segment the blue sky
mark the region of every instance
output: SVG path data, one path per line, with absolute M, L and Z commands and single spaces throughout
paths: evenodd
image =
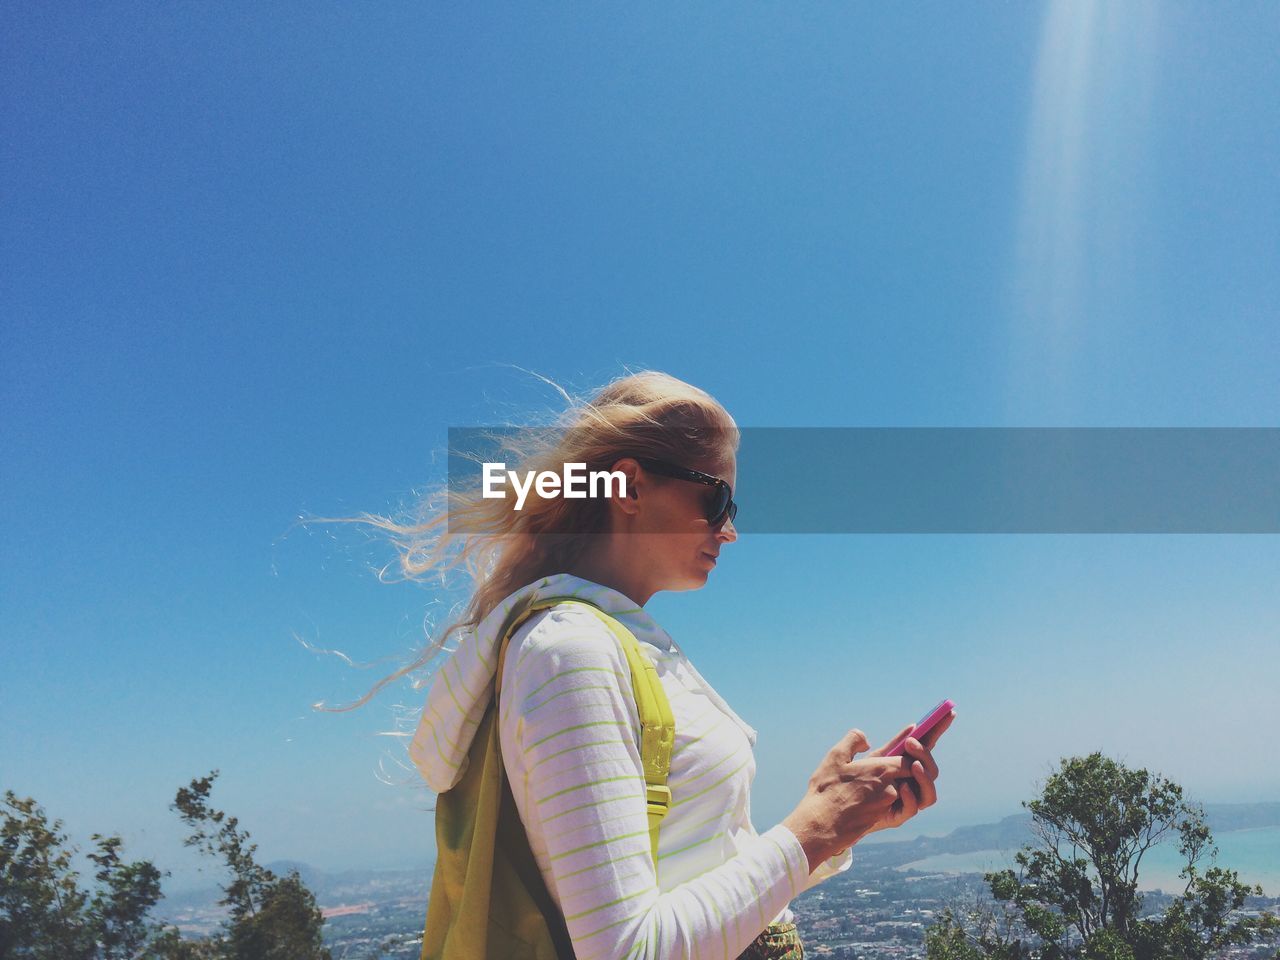
M 391 510 L 440 474 L 447 429 L 556 412 L 559 398 L 534 373 L 583 393 L 630 369 L 659 368 L 708 389 L 745 426 L 1276 426 L 1280 420 L 1280 202 L 1273 159 L 1280 154 L 1280 22 L 1272 5 L 1034 4 L 779 7 L 774 5 L 459 7 L 423 4 L 7 7 L 0 30 L 3 184 L 0 274 L 3 546 L 0 550 L 0 786 L 36 797 L 78 837 L 119 831 L 131 850 L 181 874 L 193 864 L 169 804 L 179 784 L 219 767 L 215 799 L 253 833 L 262 853 L 331 867 L 417 863 L 431 856 L 430 797 L 395 760 L 404 744 L 380 735 L 426 695 L 402 685 L 354 714 L 317 714 L 309 704 L 352 700 L 395 661 L 356 671 L 297 640 L 366 661 L 406 654 L 442 607 L 430 589 L 378 583 L 371 570 L 390 555 L 350 531 L 291 525 L 299 515 Z M 945 695 L 961 714 L 941 750 L 941 802 L 913 827 L 930 833 L 1015 811 L 1058 756 L 1098 749 L 1162 771 L 1208 802 L 1280 799 L 1279 755 L 1267 729 L 1280 672 L 1280 542 L 1267 536 L 742 536 L 701 592 L 656 596 L 649 608 L 760 734 L 753 813 L 763 831 L 791 810 L 820 756 L 851 725 L 885 737 Z

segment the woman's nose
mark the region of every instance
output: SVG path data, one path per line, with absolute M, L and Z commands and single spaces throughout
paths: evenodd
M 723 525 L 717 533 L 717 538 L 725 542 L 734 542 L 737 538 L 737 532 L 732 519 L 726 518 Z

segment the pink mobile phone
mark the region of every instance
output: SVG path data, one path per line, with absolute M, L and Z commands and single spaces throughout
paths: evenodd
M 902 755 L 905 750 L 905 741 L 910 737 L 914 737 L 918 740 L 925 735 L 947 716 L 956 707 L 951 699 L 945 699 L 929 711 L 914 725 L 913 729 L 906 734 L 891 747 L 883 756 L 890 757 Z

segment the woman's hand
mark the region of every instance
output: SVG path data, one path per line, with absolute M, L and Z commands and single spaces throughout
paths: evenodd
M 870 746 L 862 730 L 851 730 L 831 749 L 810 778 L 807 794 L 783 822 L 800 840 L 809 862 L 810 872 L 827 859 L 842 852 L 869 833 L 903 824 L 922 809 L 936 802 L 934 782 L 939 772 L 930 750 L 953 720 L 952 713 L 920 741 L 909 737 L 903 757 L 883 757 L 891 745 L 913 728 L 910 724 L 887 743 L 861 760 L 854 758 Z
M 939 774 L 939 769 L 931 753 L 932 749 L 954 720 L 955 715 L 953 711 L 922 738 L 908 737 L 904 745 L 907 757 L 911 758 L 912 781 L 902 784 L 898 800 L 891 805 L 888 815 L 873 827 L 870 832 L 901 826 L 921 810 L 931 806 L 938 801 L 935 782 Z M 870 753 L 869 757 L 880 756 L 907 731 L 912 728 L 908 726 L 883 746 Z

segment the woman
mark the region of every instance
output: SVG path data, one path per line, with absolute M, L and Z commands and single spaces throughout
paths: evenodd
M 670 765 L 671 806 L 660 828 L 656 870 L 652 857 L 639 748 L 639 719 L 626 656 L 601 619 L 571 603 L 535 613 L 514 633 L 507 650 L 498 719 L 503 763 L 541 875 L 564 917 L 577 958 L 802 957 L 788 903 L 799 893 L 850 866 L 852 845 L 870 832 L 900 825 L 936 800 L 937 767 L 929 751 L 951 719 L 920 742 L 909 739 L 906 757 L 880 758 L 860 731 L 850 730 L 819 764 L 800 803 L 782 822 L 759 835 L 751 823 L 749 803 L 755 732 L 724 702 L 643 606 L 659 590 L 688 590 L 703 587 L 724 547 L 734 542 L 737 427 L 726 411 L 707 393 L 665 374 L 644 371 L 615 381 L 570 416 L 551 441 L 522 457 L 521 468 L 560 470 L 565 462 L 622 472 L 627 495 L 581 499 L 530 496 L 519 513 L 506 501 L 458 493 L 451 497 L 449 531 L 429 537 L 443 518 L 400 530 L 405 568 L 417 573 L 436 565 L 448 544 L 470 532 L 461 553 L 478 584 L 466 617 L 444 634 L 460 631 L 460 642 L 433 682 L 409 754 L 432 790 L 443 793 L 458 781 L 477 725 L 491 699 L 500 622 L 511 605 L 527 597 L 578 596 L 595 603 L 629 629 L 654 663 L 675 718 L 676 734 Z

